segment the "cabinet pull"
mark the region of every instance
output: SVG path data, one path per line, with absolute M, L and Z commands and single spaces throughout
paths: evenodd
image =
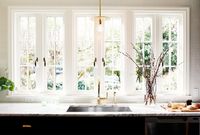
M 32 128 L 32 125 L 28 124 L 24 124 L 23 123 L 22 128 Z

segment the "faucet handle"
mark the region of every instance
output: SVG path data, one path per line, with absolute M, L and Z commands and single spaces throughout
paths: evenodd
M 116 103 L 116 91 L 114 91 L 113 94 L 113 103 Z

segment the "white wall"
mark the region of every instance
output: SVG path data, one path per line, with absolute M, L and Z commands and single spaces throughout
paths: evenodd
M 177 7 L 175 6 L 182 7 L 190 7 L 191 9 L 191 35 L 190 54 L 191 52 L 190 61 L 190 90 L 193 90 L 195 88 L 199 88 L 200 90 L 200 0 L 102 0 L 103 4 L 103 6 L 151 6 L 156 7 L 160 6 L 165 7 Z M 7 32 L 7 12 L 8 6 L 62 6 L 96 6 L 98 9 L 98 0 L 0 0 L 0 76 L 2 71 L 1 69 L 7 67 L 8 63 L 8 57 Z

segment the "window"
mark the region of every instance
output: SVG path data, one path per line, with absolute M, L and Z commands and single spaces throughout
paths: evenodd
M 98 81 L 100 82 L 101 88 L 101 95 L 105 95 L 106 92 L 110 92 L 117 91 L 122 87 L 122 73 L 123 67 L 119 65 L 121 65 L 122 61 L 121 56 L 119 52 L 122 47 L 123 41 L 122 42 L 123 34 L 123 30 L 122 17 L 119 15 L 107 15 L 104 21 L 104 29 L 100 30 L 96 28 L 95 19 L 95 15 L 91 15 L 88 13 L 84 14 L 80 13 L 76 13 L 74 18 L 75 26 L 74 24 L 75 34 L 75 42 L 76 46 L 74 56 L 76 60 L 76 83 L 77 88 L 75 93 L 84 93 L 88 94 L 90 93 L 96 95 L 95 89 L 97 89 Z
M 24 12 L 20 13 L 16 13 L 14 23 L 14 37 L 15 41 L 14 46 L 15 51 L 13 52 L 14 59 L 13 63 L 14 67 L 14 78 L 16 86 L 18 93 L 24 93 L 45 92 L 53 92 L 62 91 L 64 86 L 63 76 L 64 72 L 64 57 L 63 53 L 64 45 L 64 17 L 62 13 L 58 13 L 54 12 L 53 13 L 39 12 L 31 13 L 33 12 Z
M 70 8 L 62 7 L 64 8 L 29 8 L 10 8 L 10 37 L 11 41 L 10 52 L 10 61 L 9 70 L 10 76 L 15 82 L 17 88 L 16 92 L 23 95 L 36 93 L 48 93 L 65 95 L 69 95 L 97 96 L 98 81 L 101 81 L 101 96 L 103 97 L 113 92 L 117 91 L 118 95 L 133 95 L 144 94 L 145 90 L 145 83 L 142 77 L 137 77 L 137 71 L 141 70 L 123 56 L 119 51 L 125 51 L 129 52 L 141 67 L 142 60 L 148 65 L 150 60 L 151 48 L 157 58 L 160 52 L 169 48 L 169 51 L 160 70 L 161 75 L 157 80 L 157 89 L 159 94 L 171 94 L 184 95 L 188 94 L 189 84 L 188 78 L 189 76 L 189 22 L 189 12 L 187 8 L 168 9 L 166 8 L 154 9 L 154 10 L 146 8 L 137 9 L 131 8 L 127 9 L 109 8 L 103 12 L 105 19 L 103 22 L 103 29 L 97 29 L 96 25 L 95 17 L 99 13 L 95 10 L 90 10 Z M 141 55 L 137 55 L 133 50 L 130 43 L 132 40 Z
M 187 65 L 187 61 L 183 55 L 188 53 L 184 48 L 186 44 L 183 38 L 185 35 L 184 18 L 184 14 L 175 12 L 171 13 L 155 12 L 150 12 L 146 13 L 142 12 L 138 12 L 134 14 L 134 30 L 135 32 L 133 36 L 134 42 L 135 40 L 135 45 L 140 54 L 135 52 L 135 59 L 139 66 L 144 62 L 148 66 L 150 63 L 150 59 L 151 49 L 152 49 L 156 58 L 160 56 L 158 55 L 163 51 L 169 50 L 162 64 L 162 69 L 158 72 L 160 72 L 156 82 L 158 91 L 156 91 L 160 94 L 176 94 L 183 95 L 187 93 L 183 89 L 184 75 L 186 72 L 184 67 Z M 134 80 L 137 80 L 135 84 L 135 88 L 136 92 L 145 90 L 145 83 L 143 78 L 140 74 L 142 69 L 135 68 Z

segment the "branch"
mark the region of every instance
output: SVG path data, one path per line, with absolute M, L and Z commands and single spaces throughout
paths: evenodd
M 166 51 L 161 53 L 157 61 L 159 63 L 156 63 L 156 70 L 151 81 L 153 82 L 155 79 L 158 73 L 159 69 L 160 66 L 163 61 L 163 60 L 165 56 L 169 50 L 168 48 Z
M 143 57 L 139 51 L 138 52 L 138 48 L 137 50 L 135 46 L 131 41 L 131 45 L 132 45 L 134 50 L 136 51 L 139 56 L 139 57 L 143 58 Z M 143 60 L 142 61 L 142 67 L 144 70 L 145 71 L 148 69 Z M 141 72 L 143 73 L 143 77 L 146 78 L 148 77 L 146 75 L 145 77 L 145 72 Z M 139 66 L 138 67 L 139 69 Z
M 130 55 L 126 52 L 126 53 L 120 51 L 118 52 L 122 54 L 131 60 L 139 69 L 140 67 L 139 66 Z

